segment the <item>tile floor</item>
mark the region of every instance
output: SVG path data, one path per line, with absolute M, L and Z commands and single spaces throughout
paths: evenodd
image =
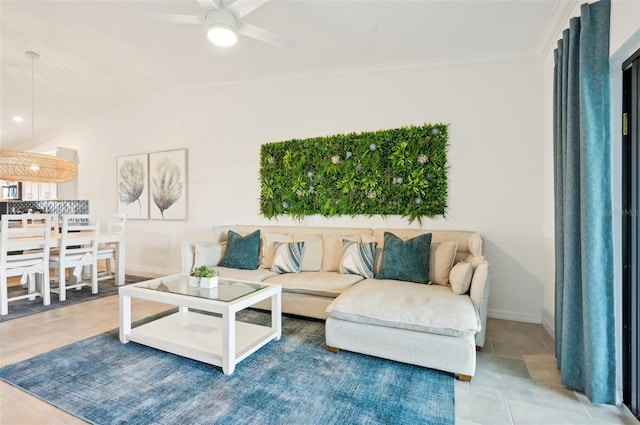
M 489 319 L 487 329 L 487 343 L 478 356 L 476 375 L 470 383 L 456 381 L 456 401 L 457 425 L 485 424 L 639 424 L 625 407 L 593 405 L 583 395 L 564 388 L 560 383 L 553 354 L 553 341 L 540 325 Z M 118 326 L 118 297 L 112 296 L 101 299 L 0 323 L 0 366 L 14 363 L 114 328 Z M 84 422 L 5 383 L 0 381 L 0 425 L 54 424 L 58 425 L 79 424 Z M 170 306 L 133 299 L 134 320 L 165 310 Z
M 456 423 L 460 425 L 485 424 L 490 425 L 551 424 L 555 425 L 568 424 L 635 424 L 639 423 L 625 406 L 593 405 L 583 394 L 567 389 L 561 384 L 554 355 L 554 342 L 541 325 L 494 319 L 488 319 L 486 345 L 478 354 L 476 373 L 471 382 L 456 381 Z

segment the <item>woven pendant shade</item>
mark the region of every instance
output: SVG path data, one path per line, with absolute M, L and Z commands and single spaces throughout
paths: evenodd
M 74 179 L 77 175 L 77 168 L 75 164 L 52 155 L 38 153 L 17 151 L 0 151 L 0 180 L 11 181 L 18 181 L 52 183 L 63 183 Z M 35 119 L 35 106 L 34 61 L 40 57 L 38 53 L 30 51 L 26 51 L 26 56 L 31 59 L 31 95 L 32 99 L 31 134 L 32 139 L 34 139 Z
M 60 183 L 72 180 L 77 177 L 77 168 L 74 164 L 70 162 L 51 155 L 30 152 L 2 151 L 0 154 L 0 180 L 13 181 L 20 181 Z

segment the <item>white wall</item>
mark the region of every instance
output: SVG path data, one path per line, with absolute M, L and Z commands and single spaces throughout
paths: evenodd
M 540 323 L 543 293 L 542 182 L 542 74 L 540 58 L 518 57 L 485 62 L 366 70 L 300 77 L 295 79 L 256 81 L 221 86 L 185 88 L 168 91 L 105 115 L 46 142 L 50 145 L 76 148 L 79 153 L 79 197 L 89 199 L 91 212 L 108 215 L 117 209 L 116 160 L 118 156 L 187 147 L 189 159 L 189 221 L 129 221 L 127 233 L 127 270 L 168 273 L 180 270 L 180 242 L 208 239 L 212 225 L 268 222 L 259 215 L 259 151 L 261 144 L 291 139 L 390 128 L 428 122 L 450 123 L 449 176 L 449 203 L 447 219 L 424 220 L 422 228 L 475 229 L 485 236 L 486 255 L 491 265 L 492 288 L 489 306 L 491 316 Z M 407 220 L 396 217 L 325 218 L 316 216 L 305 219 L 301 225 L 368 226 L 407 227 Z M 272 224 L 295 223 L 286 217 Z

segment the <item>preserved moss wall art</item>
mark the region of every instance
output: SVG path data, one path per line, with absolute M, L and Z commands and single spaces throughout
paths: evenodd
M 269 219 L 285 214 L 299 219 L 305 216 L 318 214 L 326 216 L 347 215 L 400 215 L 408 218 L 410 222 L 425 217 L 444 216 L 447 202 L 447 159 L 448 125 L 437 123 L 393 129 L 278 142 L 262 145 L 260 174 L 261 184 L 260 213 Z

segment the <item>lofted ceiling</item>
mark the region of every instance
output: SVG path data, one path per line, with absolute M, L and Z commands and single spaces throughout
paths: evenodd
M 241 36 L 237 44 L 214 58 L 214 49 L 206 38 L 204 26 L 150 23 L 139 19 L 140 14 L 161 13 L 202 14 L 202 8 L 193 0 L 169 1 L 162 0 L 120 1 L 0 0 L 0 114 L 0 148 L 5 149 L 32 142 L 31 109 L 31 61 L 24 53 L 33 50 L 42 56 L 35 63 L 35 139 L 51 135 L 138 100 L 175 87 L 205 85 L 395 64 L 440 61 L 462 61 L 516 55 L 533 55 L 538 53 L 550 34 L 554 35 L 576 0 L 300 0 L 272 0 L 247 16 L 244 21 L 296 40 L 297 45 L 289 51 Z M 11 119 L 17 114 L 26 120 L 18 124 Z

